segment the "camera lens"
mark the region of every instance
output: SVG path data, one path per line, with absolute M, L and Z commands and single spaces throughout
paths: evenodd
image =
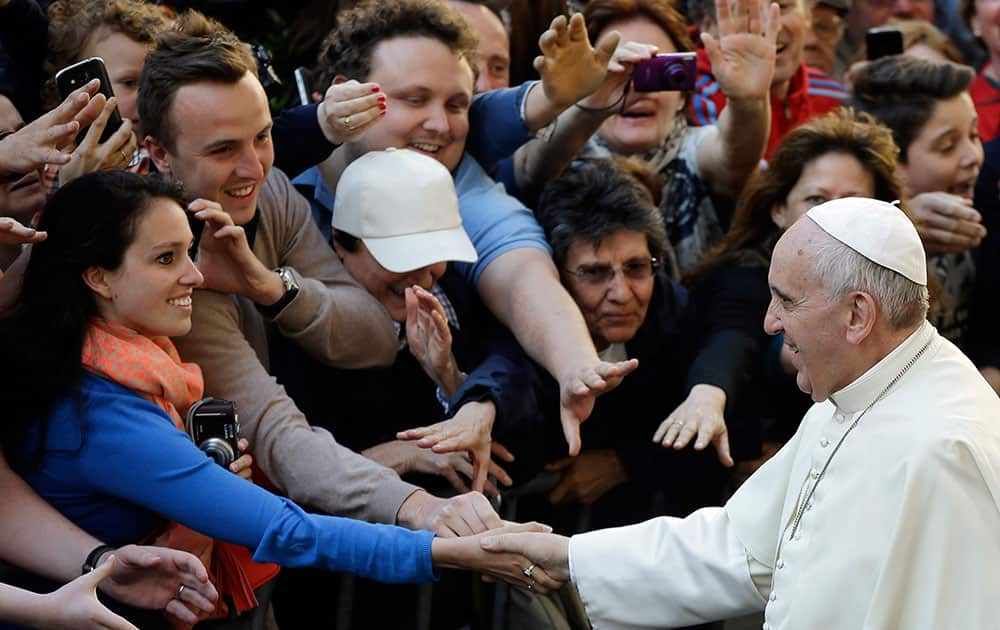
M 200 449 L 204 452 L 219 465 L 227 469 L 235 459 L 235 454 L 230 444 L 219 438 L 209 438 L 200 445 Z
M 688 80 L 688 74 L 683 65 L 676 63 L 668 66 L 665 70 L 666 79 L 669 85 L 674 86 L 682 85 Z

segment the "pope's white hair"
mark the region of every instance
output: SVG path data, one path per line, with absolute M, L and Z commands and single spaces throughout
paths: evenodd
M 814 241 L 810 253 L 812 257 L 812 269 L 830 295 L 831 299 L 837 300 L 856 290 L 872 296 L 891 325 L 897 330 L 915 325 L 925 319 L 929 308 L 929 296 L 927 287 L 917 284 L 899 273 L 873 262 L 821 230 L 823 237 Z

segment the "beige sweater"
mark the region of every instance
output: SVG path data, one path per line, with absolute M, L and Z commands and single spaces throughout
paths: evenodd
M 296 297 L 272 322 L 265 320 L 250 299 L 204 290 L 195 291 L 191 334 L 174 340 L 184 360 L 199 363 L 204 373 L 207 394 L 236 401 L 242 427 L 258 465 L 281 490 L 298 503 L 332 514 L 385 523 L 394 523 L 399 506 L 417 487 L 402 481 L 394 472 L 338 444 L 329 431 L 311 425 L 268 370 L 268 335 L 281 334 L 320 359 L 337 367 L 358 368 L 389 365 L 393 360 L 399 343 L 386 310 L 366 291 L 355 283 L 313 223 L 308 203 L 291 185 L 283 173 L 273 168 L 261 192 L 253 251 L 267 268 L 291 267 L 301 289 Z M 364 423 L 367 418 L 347 419 Z

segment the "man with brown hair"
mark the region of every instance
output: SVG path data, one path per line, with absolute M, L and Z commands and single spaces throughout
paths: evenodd
M 463 495 L 450 500 L 439 499 L 402 480 L 389 470 L 339 445 L 329 432 L 312 427 L 268 371 L 268 335 L 280 334 L 332 365 L 361 368 L 392 362 L 398 343 L 389 318 L 378 302 L 352 280 L 313 224 L 307 201 L 295 192 L 282 172 L 272 169 L 271 119 L 267 101 L 247 46 L 218 24 L 191 12 L 181 17 L 175 31 L 162 34 L 147 60 L 139 85 L 139 110 L 148 134 L 144 141 L 157 168 L 178 177 L 192 196 L 217 200 L 235 225 L 206 224 L 200 240 L 199 261 L 208 288 L 195 292 L 192 333 L 176 341 L 183 357 L 202 366 L 208 393 L 237 401 L 243 426 L 258 464 L 272 482 L 292 499 L 328 513 L 437 531 L 441 535 L 467 534 L 502 524 L 481 494 Z

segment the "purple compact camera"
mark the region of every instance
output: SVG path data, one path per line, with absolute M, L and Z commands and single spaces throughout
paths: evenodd
M 635 67 L 633 78 L 633 89 L 638 92 L 667 91 L 690 91 L 694 89 L 696 73 L 696 52 L 683 52 L 658 55 L 650 59 L 638 62 Z

